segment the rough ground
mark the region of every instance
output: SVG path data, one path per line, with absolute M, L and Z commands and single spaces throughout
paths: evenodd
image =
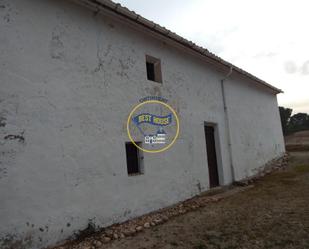
M 290 135 L 285 137 L 286 149 L 289 151 L 302 151 L 306 150 L 309 151 L 309 130 L 305 131 L 302 131 L 296 132 Z
M 226 198 L 177 217 L 171 219 L 165 223 L 142 231 L 133 237 L 128 237 L 95 247 L 97 248 L 118 249 L 144 249 L 157 248 L 170 249 L 174 248 L 183 249 L 258 249 L 262 248 L 279 249 L 287 248 L 300 249 L 309 248 L 309 151 L 305 152 L 291 152 L 288 168 L 282 171 L 278 171 L 264 177 L 256 182 L 254 187 Z

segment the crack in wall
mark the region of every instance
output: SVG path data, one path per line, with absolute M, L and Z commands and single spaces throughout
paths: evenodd
M 24 143 L 25 141 L 25 139 L 23 135 L 18 135 L 8 134 L 10 135 L 6 135 L 4 138 L 4 140 L 18 140 L 20 142 Z

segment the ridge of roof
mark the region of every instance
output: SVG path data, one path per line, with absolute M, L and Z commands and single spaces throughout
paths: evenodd
M 193 42 L 182 37 L 168 29 L 141 16 L 118 3 L 116 3 L 110 0 L 77 0 L 80 2 L 89 3 L 98 7 L 102 7 L 113 12 L 130 20 L 149 29 L 166 37 L 194 51 L 215 61 L 216 62 L 229 68 L 233 68 L 233 71 L 235 71 L 268 88 L 275 92 L 276 94 L 284 92 L 281 89 L 277 88 L 246 71 L 240 68 L 225 60 L 211 52 L 209 50 L 198 45 Z

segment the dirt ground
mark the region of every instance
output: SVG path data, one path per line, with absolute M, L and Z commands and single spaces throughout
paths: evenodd
M 281 249 L 285 248 L 302 249 L 309 248 L 309 152 L 293 152 L 289 161 L 289 166 L 287 170 L 272 173 L 255 183 L 254 187 L 245 191 L 186 214 L 173 218 L 166 223 L 143 231 L 135 236 L 104 245 L 100 248 L 115 249 L 146 249 L 155 248 L 170 249 L 174 248 L 185 249 L 258 249 L 262 248 Z
M 309 151 L 309 132 L 308 130 L 306 131 L 302 131 L 296 132 L 290 135 L 285 137 L 286 149 L 289 151 L 302 151 L 306 150 Z
M 292 134 L 285 137 L 285 140 L 286 144 L 309 144 L 309 130 L 305 131 L 302 131 L 296 132 Z

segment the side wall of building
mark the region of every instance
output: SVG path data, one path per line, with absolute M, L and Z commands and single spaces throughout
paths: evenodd
M 231 139 L 232 158 L 235 174 L 235 180 L 239 180 L 256 174 L 261 167 L 271 160 L 282 155 L 285 151 L 284 143 L 278 107 L 276 96 L 260 88 L 252 82 L 244 80 L 239 77 L 232 77 L 225 82 L 227 109 L 228 114 Z
M 1 60 L 0 69 L 0 147 L 1 152 L 0 165 L 0 245 L 4 248 L 38 248 L 58 242 L 87 227 L 90 221 L 101 227 L 123 221 L 172 204 L 191 197 L 209 188 L 204 122 L 215 123 L 218 131 L 217 142 L 218 160 L 221 184 L 228 184 L 232 182 L 224 112 L 220 82 L 223 74 L 201 60 L 167 44 L 151 36 L 114 19 L 66 1 L 15 1 L 3 1 L 0 11 L 0 49 Z M 145 171 L 143 175 L 131 177 L 127 176 L 125 144 L 128 139 L 126 131 L 126 120 L 130 111 L 139 99 L 149 95 L 163 96 L 176 109 L 180 119 L 180 137 L 172 148 L 158 156 L 154 154 L 144 154 Z M 242 153 L 236 150 L 237 146 L 244 146 L 237 136 L 238 97 L 243 89 L 253 95 L 256 91 L 235 81 L 228 90 L 228 101 L 231 105 L 231 117 L 235 113 L 232 123 L 233 149 L 237 155 L 235 167 L 239 166 L 238 177 L 244 176 L 255 146 L 245 156 L 246 164 L 242 160 Z M 146 80 L 145 54 L 161 58 L 163 85 Z M 259 156 L 266 158 L 253 166 L 262 166 L 263 162 L 278 155 L 261 147 Z M 266 115 L 271 117 L 277 107 L 274 95 L 266 95 L 271 106 Z M 257 119 L 256 115 L 247 110 L 238 117 Z M 245 120 L 242 126 L 246 134 L 250 134 Z M 261 136 L 266 125 L 259 128 L 257 135 Z M 263 141 L 262 146 L 275 142 L 271 140 Z M 248 138 L 251 144 L 254 139 L 254 133 Z M 272 124 L 279 125 L 274 116 Z M 256 110 L 268 109 L 267 105 Z M 265 123 L 269 120 L 265 115 Z

